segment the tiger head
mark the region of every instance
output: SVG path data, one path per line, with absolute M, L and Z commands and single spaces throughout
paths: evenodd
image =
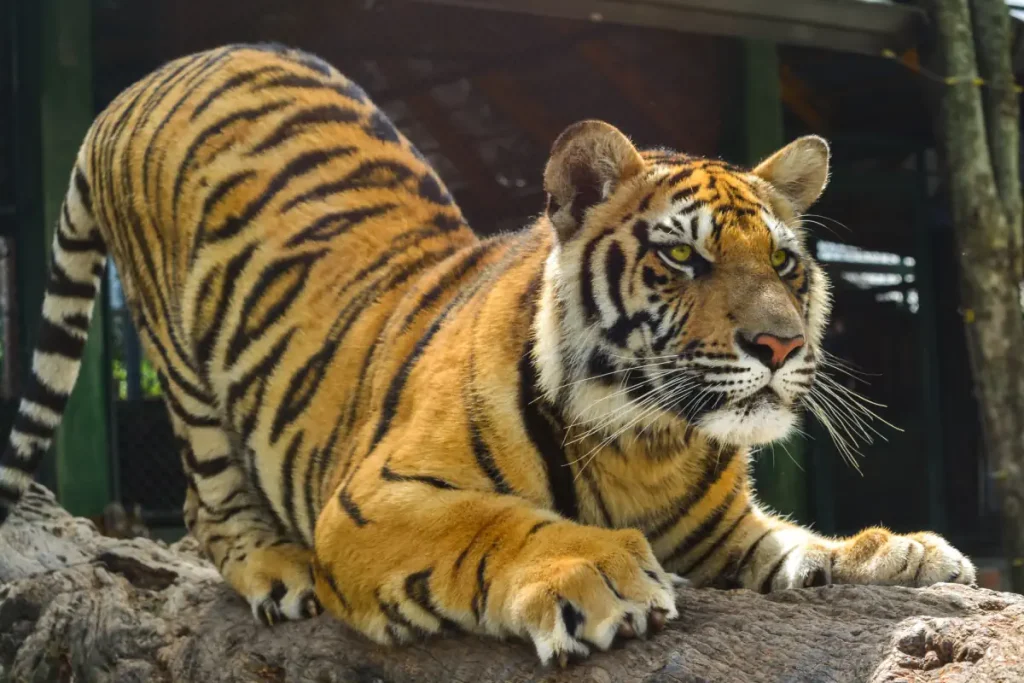
M 795 426 L 801 405 L 812 386 L 822 354 L 820 346 L 830 307 L 828 280 L 806 249 L 799 216 L 820 196 L 828 180 L 829 150 L 826 141 L 813 135 L 795 140 L 752 170 L 663 150 L 638 151 L 620 131 L 604 122 L 586 121 L 571 126 L 556 140 L 543 177 L 548 198 L 546 220 L 554 234 L 554 246 L 546 261 L 543 294 L 535 328 L 535 356 L 544 392 L 576 425 L 608 435 L 625 433 L 682 434 L 693 428 L 720 443 L 747 447 L 783 438 Z

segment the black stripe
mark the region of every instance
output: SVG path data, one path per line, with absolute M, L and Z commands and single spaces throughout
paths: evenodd
M 453 573 L 457 573 L 469 552 L 487 530 L 494 528 L 498 521 L 510 514 L 511 509 L 503 509 L 494 514 L 485 522 L 479 525 L 474 535 L 458 556 L 453 566 Z
M 721 523 L 728 511 L 739 494 L 741 487 L 741 479 L 737 477 L 733 488 L 726 497 L 705 520 L 682 539 L 665 559 L 662 564 L 669 564 L 684 557 L 701 543 L 711 536 Z
M 292 100 L 278 100 L 263 104 L 259 106 L 235 111 L 213 123 L 196 136 L 185 153 L 176 171 L 172 195 L 172 222 L 176 223 L 183 186 L 188 172 L 194 164 L 195 155 L 210 138 L 224 133 L 227 128 L 237 122 L 254 122 L 268 115 L 283 109 L 292 104 Z M 210 163 L 212 157 L 205 160 L 206 165 Z
M 0 461 L 4 467 L 20 471 L 29 475 L 33 475 L 49 449 L 35 444 L 30 445 L 30 451 L 27 456 L 16 451 L 13 446 L 9 442 Z
M 413 624 L 402 614 L 398 605 L 382 599 L 379 587 L 374 593 L 379 608 L 389 622 L 386 629 L 393 640 L 398 641 L 404 640 L 399 635 L 400 629 L 404 629 L 413 634 L 426 634 L 426 631 L 422 628 Z
M 490 585 L 490 582 L 486 580 L 486 570 L 487 560 L 491 550 L 488 550 L 481 558 L 478 564 L 477 571 L 477 582 L 476 591 L 473 596 L 471 602 L 471 608 L 477 623 L 481 622 L 482 616 L 486 614 L 487 603 Z
M 325 479 L 324 473 L 328 465 L 336 462 L 337 446 L 342 433 L 343 417 L 339 411 L 338 417 L 325 445 L 318 453 L 318 457 L 316 470 L 313 476 L 314 485 L 316 488 L 316 502 L 319 507 L 320 503 L 320 496 L 322 492 L 322 485 Z M 313 506 L 311 502 L 309 507 L 312 512 Z
M 399 269 L 386 274 L 367 286 L 344 307 L 333 324 L 318 352 L 314 354 L 292 376 L 284 397 L 279 403 L 272 428 L 274 430 L 282 429 L 303 414 L 324 378 L 326 368 L 332 361 L 347 333 L 357 321 L 364 308 L 427 267 L 444 260 L 454 249 L 450 247 L 442 252 L 429 252 Z M 358 273 L 338 295 L 342 297 L 348 287 L 364 281 L 371 272 L 372 266 Z M 360 395 L 358 391 L 352 400 L 346 419 L 346 426 L 350 427 L 355 416 L 355 409 Z
M 318 352 L 312 355 L 300 369 L 291 376 L 286 392 L 277 407 L 271 429 L 271 440 L 275 441 L 288 425 L 304 413 L 326 375 L 326 370 L 332 361 L 338 345 L 329 341 L 322 346 Z
M 256 156 L 287 142 L 303 132 L 308 126 L 317 126 L 329 124 L 350 124 L 359 121 L 360 113 L 352 109 L 331 103 L 301 110 L 289 116 L 279 123 L 275 130 L 250 150 L 245 156 Z M 320 134 L 329 135 L 321 132 Z
M 622 280 L 625 270 L 626 257 L 618 242 L 612 242 L 609 246 L 605 258 L 605 270 L 604 274 L 609 295 L 616 310 L 620 316 L 628 317 L 622 294 Z
M 187 76 L 180 85 L 179 94 L 172 106 L 163 105 L 164 116 L 148 135 L 148 141 L 142 155 L 141 186 L 149 206 L 148 217 L 151 224 L 157 224 L 157 216 L 162 216 L 163 183 L 166 173 L 157 174 L 155 186 L 150 195 L 150 170 L 153 160 L 159 158 L 162 170 L 166 160 L 166 155 L 158 155 L 156 150 L 158 145 L 163 145 L 161 135 L 172 119 L 190 99 L 195 90 L 195 85 L 220 63 L 230 56 L 235 48 L 228 47 L 217 51 L 210 51 L 196 56 L 201 58 L 195 60 L 197 68 Z M 177 240 L 171 240 L 171 248 L 176 262 L 178 247 Z M 164 269 L 169 270 L 169 262 L 166 249 L 164 255 Z M 177 225 L 176 203 L 172 203 L 172 208 L 175 212 L 172 224 Z M 175 195 L 174 202 L 178 201 Z
M 210 317 L 210 326 L 204 333 L 200 335 L 195 345 L 195 358 L 201 367 L 207 368 L 212 358 L 212 354 L 219 334 L 227 318 L 226 313 L 234 294 L 240 275 L 252 258 L 257 248 L 258 243 L 251 243 L 233 256 L 224 269 L 222 285 L 219 289 L 218 297 L 214 312 Z M 206 277 L 211 280 L 215 275 L 220 272 L 218 267 Z M 206 288 L 204 282 L 200 289 Z
M 339 601 L 346 610 L 351 610 L 350 604 L 340 589 L 332 572 L 329 571 L 318 559 L 314 557 L 314 561 L 317 573 L 323 578 Z
M 673 203 L 691 198 L 698 193 L 701 188 L 699 184 L 692 186 L 683 188 L 675 192 L 672 196 L 671 200 Z
M 470 417 L 469 428 L 474 457 L 478 465 L 492 483 L 495 492 L 502 495 L 512 495 L 514 491 L 505 479 L 490 449 L 481 434 L 475 422 Z
M 57 231 L 57 250 L 71 254 L 82 254 L 92 252 L 99 254 L 105 253 L 106 248 L 98 233 L 94 230 L 89 233 L 89 237 L 83 240 L 70 237 L 62 230 L 58 226 Z M 67 204 L 65 210 L 67 211 Z
M 366 94 L 354 83 L 349 81 L 338 82 L 338 79 L 327 80 L 313 77 L 302 76 L 297 74 L 288 74 L 273 78 L 259 85 L 259 90 L 267 90 L 276 88 L 329 90 L 348 98 L 360 102 L 366 102 Z
M 319 448 L 313 448 L 305 464 L 305 471 L 303 475 L 303 490 L 307 517 L 309 524 L 309 534 L 311 539 L 315 539 L 315 532 L 317 520 L 316 503 L 317 492 L 320 482 L 319 478 L 313 478 L 320 465 L 320 459 L 327 459 L 329 451 L 325 449 L 322 453 Z
M 302 153 L 288 162 L 268 183 L 255 199 L 245 206 L 240 215 L 229 216 L 215 231 L 196 235 L 196 245 L 215 243 L 235 237 L 284 189 L 293 181 L 302 176 L 312 172 L 336 159 L 353 154 L 358 149 L 349 145 L 323 149 L 314 149 Z M 205 221 L 200 227 L 198 232 L 203 230 Z
M 475 294 L 482 283 L 478 282 L 475 286 L 454 299 L 436 316 L 433 322 L 417 342 L 412 351 L 406 358 L 393 378 L 384 399 L 378 424 L 369 451 L 373 450 L 385 436 L 396 413 L 403 389 L 415 365 L 426 350 L 433 338 L 441 328 L 451 313 L 456 310 Z
M 120 159 L 115 163 L 113 149 L 105 164 L 108 169 L 118 164 L 125 169 L 132 169 L 136 158 L 141 159 L 142 174 L 127 172 L 120 174 L 119 196 L 129 197 L 142 196 L 142 207 L 148 207 L 147 216 L 151 225 L 154 217 L 153 204 L 148 195 L 149 166 L 156 155 L 153 149 L 155 138 L 152 119 L 160 109 L 174 111 L 177 107 L 164 104 L 175 88 L 183 81 L 201 71 L 213 53 L 204 53 L 174 61 L 160 72 L 162 76 L 158 83 L 147 82 L 138 118 L 120 147 Z M 151 281 L 160 282 L 159 271 L 151 253 L 164 251 L 152 245 L 155 236 L 157 247 L 164 247 L 161 233 L 146 234 L 143 218 L 135 202 L 122 202 L 112 206 L 115 213 L 120 209 L 123 214 L 116 222 L 128 227 L 122 231 L 126 241 L 132 241 L 137 259 L 129 260 L 132 266 L 141 261 L 145 270 L 144 275 L 134 268 L 133 278 L 140 282 Z M 152 309 L 151 297 L 155 298 L 165 319 L 171 319 L 170 308 L 164 297 L 165 292 L 158 288 L 142 288 L 142 299 Z M 135 140 L 145 130 L 149 140 L 143 151 L 136 148 Z M 174 348 L 180 358 L 188 357 L 180 348 Z M 168 113 L 163 122 L 157 125 L 157 129 L 167 122 Z M 137 179 L 141 181 L 138 189 L 134 186 Z M 163 273 L 167 271 L 165 259 Z M 172 332 L 168 336 L 175 342 Z
M 373 188 L 382 189 L 395 189 L 416 177 L 415 172 L 403 163 L 391 160 L 363 161 L 358 167 L 339 179 L 321 183 L 287 201 L 279 210 L 282 214 L 299 205 L 317 199 L 323 199 L 334 194 L 349 191 Z
M 97 292 L 95 284 L 91 281 L 84 283 L 72 280 L 62 266 L 58 264 L 55 253 L 50 264 L 50 274 L 45 293 L 64 297 L 86 299 L 92 301 L 95 297 Z
M 454 286 L 482 257 L 484 252 L 489 251 L 498 244 L 499 240 L 492 240 L 467 250 L 463 253 L 461 259 L 454 259 L 455 267 L 445 273 L 437 283 L 417 301 L 395 336 L 404 334 L 408 329 L 417 315 L 422 312 L 440 298 L 443 293 L 449 292 L 454 296 L 458 296 L 458 291 Z M 378 334 L 365 354 L 356 385 L 358 389 L 350 400 L 345 423 L 347 428 L 351 428 L 355 421 L 357 407 L 362 404 L 362 390 L 368 383 L 366 379 L 378 347 L 385 337 Z
M 759 587 L 759 593 L 766 594 L 770 592 L 774 580 L 788 557 L 798 546 L 795 545 L 781 555 Z
M 611 514 L 602 495 L 597 481 L 595 480 L 592 468 L 587 467 L 583 467 L 581 472 L 582 476 L 586 481 L 591 496 L 596 503 L 604 521 L 602 526 L 610 528 L 614 526 Z
M 204 478 L 211 478 L 219 475 L 226 471 L 233 463 L 232 458 L 227 455 L 223 455 L 199 461 L 191 447 L 184 447 L 183 452 L 186 466 L 189 472 L 196 474 Z
M 528 538 L 537 532 L 541 529 L 554 523 L 551 521 L 542 521 L 534 524 L 528 531 L 524 538 Z
M 205 232 L 206 222 L 218 204 L 225 200 L 233 189 L 258 176 L 255 170 L 247 169 L 232 173 L 221 179 L 205 197 L 201 211 L 202 219 L 197 231 L 189 261 L 193 265 L 197 255 L 197 251 L 202 241 L 202 236 Z
M 405 582 L 405 592 L 408 598 L 426 612 L 438 620 L 442 628 L 454 631 L 462 631 L 461 627 L 454 621 L 442 615 L 434 603 L 429 585 L 433 569 L 427 569 L 408 576 Z
M 675 511 L 665 520 L 654 528 L 648 535 L 652 541 L 656 541 L 667 533 L 690 512 L 691 508 L 705 496 L 709 490 L 728 469 L 739 450 L 737 447 L 726 447 L 724 452 L 720 454 L 708 449 L 706 453 L 700 478 L 675 505 Z
M 451 291 L 453 287 L 489 253 L 503 243 L 498 239 L 492 239 L 472 247 L 463 252 L 455 262 L 452 268 L 446 272 L 432 287 L 423 294 L 412 309 L 407 315 L 397 334 L 401 335 L 407 330 L 418 315 L 433 305 L 442 295 Z
M 228 367 L 233 366 L 244 351 L 270 329 L 272 325 L 281 320 L 307 284 L 309 273 L 318 260 L 328 252 L 322 250 L 314 252 L 307 252 L 279 259 L 266 266 L 258 276 L 256 283 L 244 299 L 237 325 L 228 345 L 224 362 Z M 266 301 L 269 292 L 273 292 L 279 283 L 284 283 L 284 289 L 269 306 Z M 271 443 L 275 443 L 281 434 L 272 432 Z
M 435 318 L 432 324 L 420 338 L 412 351 L 392 379 L 380 410 L 381 415 L 369 451 L 373 450 L 385 436 L 396 413 L 401 393 L 415 364 L 445 320 L 448 314 L 474 296 L 485 284 L 495 281 L 507 267 L 514 263 L 521 250 L 531 245 L 525 240 L 520 240 L 516 247 L 505 254 L 500 267 L 496 267 L 487 278 L 480 278 L 470 287 L 460 292 Z M 464 222 L 443 214 L 437 214 L 434 219 L 440 230 L 447 232 L 464 226 Z M 348 459 L 340 476 L 343 480 L 353 460 Z M 349 481 L 357 473 L 360 465 L 358 463 L 347 476 Z M 354 445 L 350 454 L 354 453 L 356 446 Z M 449 249 L 446 255 L 451 253 L 454 249 Z
M 263 520 L 270 523 L 277 538 L 270 546 L 291 544 L 294 535 L 287 524 L 281 518 L 276 507 L 272 502 L 262 477 L 263 472 L 256 464 L 256 451 L 248 446 L 245 450 L 244 470 L 248 475 L 250 492 L 256 496 L 259 506 L 262 511 Z M 248 442 L 248 436 L 240 440 L 244 444 Z
M 424 475 L 407 475 L 394 472 L 389 465 L 385 465 L 381 471 L 381 476 L 384 480 L 394 482 L 416 482 L 425 484 L 439 489 L 448 490 L 460 490 L 458 487 L 442 479 L 436 477 Z
M 85 345 L 85 339 L 71 333 L 59 325 L 43 317 L 34 352 L 60 355 L 72 361 L 80 361 Z
M 56 429 L 42 422 L 30 414 L 25 412 L 19 411 L 12 425 L 12 431 L 16 431 L 26 435 L 41 438 L 51 438 Z
M 692 167 L 687 167 L 677 171 L 672 175 L 666 178 L 663 182 L 669 185 L 675 185 L 688 178 L 693 174 L 695 169 Z
M 383 142 L 392 143 L 398 143 L 401 139 L 399 132 L 383 112 L 379 110 L 374 110 L 371 114 L 369 119 L 363 127 L 363 130 L 372 137 Z
M 190 120 L 194 121 L 222 95 L 241 86 L 254 81 L 264 74 L 272 72 L 285 72 L 280 65 L 269 65 L 260 67 L 251 71 L 244 72 L 234 75 L 209 93 L 205 98 L 196 105 L 190 116 Z
M 6 507 L 16 505 L 23 495 L 21 489 L 12 489 L 7 482 L 0 481 L 0 524 L 5 518 L 5 514 L 10 511 Z
M 257 519 L 262 517 L 260 506 L 254 503 L 245 503 L 235 506 L 229 507 L 207 512 L 204 522 L 208 524 L 222 524 L 226 522 L 237 515 L 247 511 L 253 511 L 253 518 Z
M 41 380 L 35 371 L 32 371 L 24 395 L 24 399 L 38 404 L 58 414 L 62 414 L 69 395 L 51 389 Z
M 212 416 L 196 415 L 192 413 L 185 408 L 167 382 L 166 377 L 163 373 L 158 373 L 158 377 L 162 386 L 165 400 L 170 411 L 185 424 L 194 428 L 202 428 L 217 427 L 221 425 L 220 420 L 216 417 Z
M 588 243 L 584 250 L 580 275 L 581 281 L 581 302 L 585 316 L 589 320 L 595 320 L 599 318 L 600 310 L 597 304 L 593 288 L 593 279 L 597 275 L 592 272 L 594 252 L 601 241 L 606 237 L 613 234 L 614 230 L 610 228 L 603 231 Z
M 73 181 L 85 209 L 88 214 L 92 215 L 92 199 L 90 187 L 82 169 L 77 164 L 74 169 L 74 177 Z
M 64 325 L 71 328 L 87 334 L 89 331 L 91 319 L 89 315 L 76 313 L 65 316 L 62 320 Z
M 542 413 L 540 405 L 542 398 L 537 389 L 537 377 L 532 358 L 533 342 L 532 336 L 521 356 L 518 366 L 519 380 L 519 407 L 522 423 L 527 434 L 543 461 L 546 469 L 551 497 L 556 511 L 567 519 L 576 519 L 578 515 L 578 502 L 573 480 L 573 474 L 562 446 L 563 440 L 556 431 L 550 419 Z
M 736 565 L 734 572 L 735 577 L 738 577 L 745 567 L 748 562 L 754 557 L 757 550 L 760 545 L 765 538 L 774 533 L 775 529 L 769 529 L 761 534 L 746 550 Z
M 281 466 L 282 505 L 287 515 L 292 530 L 299 532 L 300 528 L 294 497 L 295 462 L 301 450 L 304 432 L 299 431 L 292 438 L 285 453 Z
M 291 248 L 298 246 L 307 241 L 315 241 L 320 242 L 333 240 L 370 219 L 385 215 L 392 210 L 398 207 L 397 203 L 387 202 L 378 205 L 328 213 L 318 217 L 313 223 L 297 232 L 284 246 Z
M 252 44 L 245 44 L 244 47 L 255 51 L 272 53 L 287 61 L 291 64 L 302 66 L 324 76 L 331 76 L 333 71 L 330 65 L 315 55 L 275 42 L 261 42 Z
M 679 573 L 685 576 L 697 570 L 719 549 L 724 545 L 728 538 L 732 535 L 742 522 L 742 521 L 748 517 L 752 510 L 751 506 L 748 504 L 740 514 L 736 518 L 726 531 L 722 534 L 697 558 L 684 570 Z
M 365 526 L 368 522 L 362 515 L 358 507 L 344 488 L 339 493 L 338 498 L 339 504 L 346 513 L 354 522 L 357 526 L 361 527 Z
M 174 382 L 174 387 L 194 400 L 208 407 L 214 403 L 214 398 L 191 385 L 170 362 L 169 358 L 157 339 L 149 331 L 147 327 L 142 327 L 150 344 L 158 351 L 163 361 L 163 367 L 167 372 L 166 376 L 157 374 L 165 395 L 170 392 L 168 379 Z
M 292 327 L 278 340 L 264 358 L 228 387 L 227 408 L 229 419 L 238 429 L 243 440 L 247 441 L 255 427 L 257 417 L 261 409 L 267 385 L 272 378 L 274 371 L 280 366 L 280 362 L 288 348 L 297 328 Z M 236 411 L 242 404 L 242 400 L 255 385 L 255 394 L 252 405 L 247 406 L 247 411 L 240 423 Z
M 86 238 L 76 238 L 66 234 L 62 226 L 58 226 L 56 237 L 58 248 L 67 253 L 83 253 L 94 252 L 101 255 L 106 252 L 106 247 L 99 233 L 93 229 Z M 69 228 L 71 232 L 75 232 L 71 222 L 67 203 L 63 204 L 64 222 Z

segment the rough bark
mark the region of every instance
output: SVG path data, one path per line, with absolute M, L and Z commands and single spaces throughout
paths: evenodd
M 972 0 L 969 9 L 967 0 L 932 0 L 931 6 L 945 73 L 957 79 L 943 90 L 940 131 L 946 157 L 954 227 L 960 254 L 963 307 L 967 337 L 991 473 L 997 482 L 1002 512 L 1005 553 L 1011 561 L 1011 584 L 1016 591 L 1024 591 L 1024 366 L 1024 323 L 1020 303 L 1022 277 L 1021 194 L 1019 171 L 1019 112 L 1010 61 L 1010 36 L 1008 10 L 1003 0 Z M 987 84 L 982 88 L 975 82 L 982 76 Z
M 171 547 L 140 538 L 125 540 L 100 536 L 91 522 L 66 514 L 46 490 L 36 486 L 0 534 L 0 681 L 79 682 L 104 681 L 236 683 L 253 681 L 393 683 L 405 682 L 574 681 L 731 681 L 1024 681 L 1024 597 L 947 584 L 927 589 L 838 586 L 791 591 L 765 596 L 746 591 L 682 590 L 679 596 L 683 616 L 655 637 L 597 655 L 563 671 L 540 667 L 526 645 L 463 636 L 393 650 L 372 645 L 328 617 L 268 629 L 255 624 L 247 607 L 196 554 L 194 541 L 187 539 Z

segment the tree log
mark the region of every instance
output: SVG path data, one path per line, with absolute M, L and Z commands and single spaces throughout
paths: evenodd
M 253 681 L 393 683 L 419 681 L 486 683 L 490 681 L 674 681 L 1024 681 L 1024 597 L 946 584 L 919 590 L 894 587 L 837 586 L 780 592 L 766 597 L 749 591 L 680 590 L 681 617 L 660 634 L 644 641 L 634 641 L 561 670 L 539 666 L 527 644 L 457 636 L 394 649 L 375 646 L 327 616 L 268 629 L 255 623 L 247 606 L 199 555 L 190 537 L 172 546 L 143 539 L 114 539 L 99 534 L 91 521 L 72 517 L 57 505 L 51 493 L 37 485 L 0 532 L 0 681 L 80 682 L 95 681 L 236 683 Z
M 1024 262 L 1019 155 L 1019 110 L 1010 61 L 1010 20 L 1004 0 L 929 0 L 945 76 L 954 79 L 943 89 L 939 136 L 945 157 L 954 229 L 959 253 L 962 303 L 968 348 L 983 429 L 987 462 L 1000 499 L 1005 555 L 1010 562 L 1011 587 L 1024 593 L 1024 362 L 1020 353 L 1024 343 L 1024 317 L 1020 314 Z M 980 65 L 985 98 L 978 83 Z

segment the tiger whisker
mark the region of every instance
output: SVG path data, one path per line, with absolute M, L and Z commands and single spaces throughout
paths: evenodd
M 584 409 L 580 412 L 580 416 L 572 423 L 569 426 L 570 428 L 578 426 L 587 421 L 586 416 L 590 410 L 600 403 L 612 399 L 630 391 L 630 387 L 624 386 L 625 382 L 628 380 L 628 376 L 623 378 L 619 390 L 607 395 L 593 401 Z M 647 379 L 657 380 L 676 373 L 683 372 L 683 370 L 676 368 L 670 368 L 653 374 Z M 606 417 L 613 416 L 621 410 L 629 408 L 631 404 L 627 402 L 624 406 L 621 406 Z M 659 387 L 655 386 L 637 400 L 642 400 L 644 396 L 649 395 L 652 391 L 656 391 Z
M 602 430 L 614 421 L 619 414 L 632 408 L 643 409 L 646 405 L 657 404 L 659 398 L 658 394 L 674 390 L 687 381 L 687 377 L 674 378 L 660 387 L 655 387 L 644 394 L 638 399 L 627 403 L 604 416 L 603 420 L 573 441 L 569 441 L 562 445 L 570 445 L 582 440 L 595 433 Z M 572 424 L 570 428 L 577 426 L 583 421 L 582 417 Z M 605 399 L 600 399 L 590 405 L 587 410 L 600 401 Z M 618 394 L 624 393 L 621 390 Z
M 625 432 L 630 429 L 649 412 L 658 408 L 658 404 L 656 403 L 643 413 L 635 418 L 605 439 L 583 456 L 572 461 L 573 465 L 586 458 L 576 474 L 574 480 L 578 478 L 596 457 L 598 452 L 606 446 L 616 440 Z

